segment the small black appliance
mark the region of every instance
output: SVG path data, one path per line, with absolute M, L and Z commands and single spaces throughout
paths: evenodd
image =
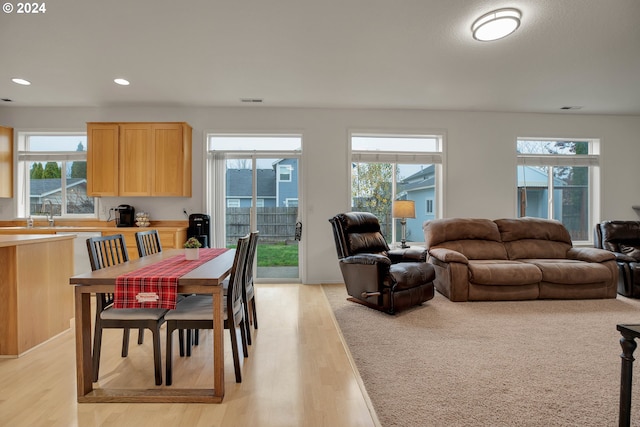
M 135 210 L 133 206 L 127 205 L 120 205 L 115 209 L 116 219 L 116 227 L 133 227 L 135 224 Z
M 189 226 L 187 232 L 187 237 L 195 237 L 199 240 L 203 247 L 207 248 L 210 247 L 210 216 L 205 214 L 198 213 L 189 215 Z

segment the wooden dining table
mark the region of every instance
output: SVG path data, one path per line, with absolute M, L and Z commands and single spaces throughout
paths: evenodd
M 179 278 L 177 293 L 213 294 L 212 312 L 215 325 L 221 325 L 213 329 L 213 388 L 184 388 L 162 387 L 139 389 L 117 389 L 95 388 L 92 379 L 91 339 L 92 333 L 91 294 L 114 292 L 117 277 L 183 253 L 183 249 L 172 249 L 110 267 L 71 277 L 68 282 L 75 287 L 76 370 L 77 376 L 77 402 L 114 402 L 185 403 L 221 403 L 224 397 L 224 368 L 223 309 L 222 305 L 223 293 L 222 281 L 230 274 L 236 250 L 231 249 L 194 269 Z

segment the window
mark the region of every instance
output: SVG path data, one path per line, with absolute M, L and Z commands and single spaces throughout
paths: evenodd
M 351 205 L 353 210 L 372 212 L 379 219 L 383 234 L 388 242 L 398 242 L 401 237 L 400 219 L 391 218 L 392 204 L 393 200 L 414 200 L 417 206 L 427 206 L 427 200 L 431 200 L 431 210 L 417 209 L 415 218 L 407 218 L 407 241 L 423 241 L 422 225 L 424 221 L 438 217 L 441 213 L 443 139 L 443 135 L 392 135 L 370 134 L 351 134 L 352 159 L 351 176 Z
M 240 201 L 239 199 L 227 199 L 227 207 L 232 208 L 238 208 L 241 206 Z
M 278 181 L 283 182 L 291 182 L 292 178 L 292 166 L 290 165 L 279 165 L 278 168 Z
M 432 214 L 433 212 L 433 201 L 432 199 L 428 199 L 427 201 L 426 199 L 426 208 L 425 213 L 428 214 Z
M 593 225 L 598 222 L 597 213 L 599 209 L 599 140 L 591 139 L 570 140 L 566 139 L 518 138 L 517 145 L 518 215 L 559 220 L 568 230 L 573 241 L 591 242 Z
M 97 217 L 96 199 L 86 195 L 86 152 L 87 142 L 86 133 L 49 133 L 19 132 L 18 137 L 18 217 L 45 215 L 50 212 L 55 216 L 70 217 Z

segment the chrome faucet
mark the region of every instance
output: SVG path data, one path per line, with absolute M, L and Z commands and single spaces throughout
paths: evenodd
M 49 208 L 48 215 L 48 225 L 51 227 L 55 226 L 54 225 L 53 210 L 53 205 L 50 199 L 45 199 L 42 208 L 44 213 L 48 213 L 45 207 L 48 203 Z

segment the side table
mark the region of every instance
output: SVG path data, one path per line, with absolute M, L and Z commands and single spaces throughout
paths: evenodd
M 621 382 L 620 391 L 619 422 L 619 426 L 630 427 L 631 409 L 632 375 L 633 371 L 633 365 L 634 359 L 633 354 L 637 346 L 635 339 L 640 337 L 640 324 L 626 325 L 622 324 L 618 324 L 617 329 L 621 334 L 620 344 L 622 348 Z

